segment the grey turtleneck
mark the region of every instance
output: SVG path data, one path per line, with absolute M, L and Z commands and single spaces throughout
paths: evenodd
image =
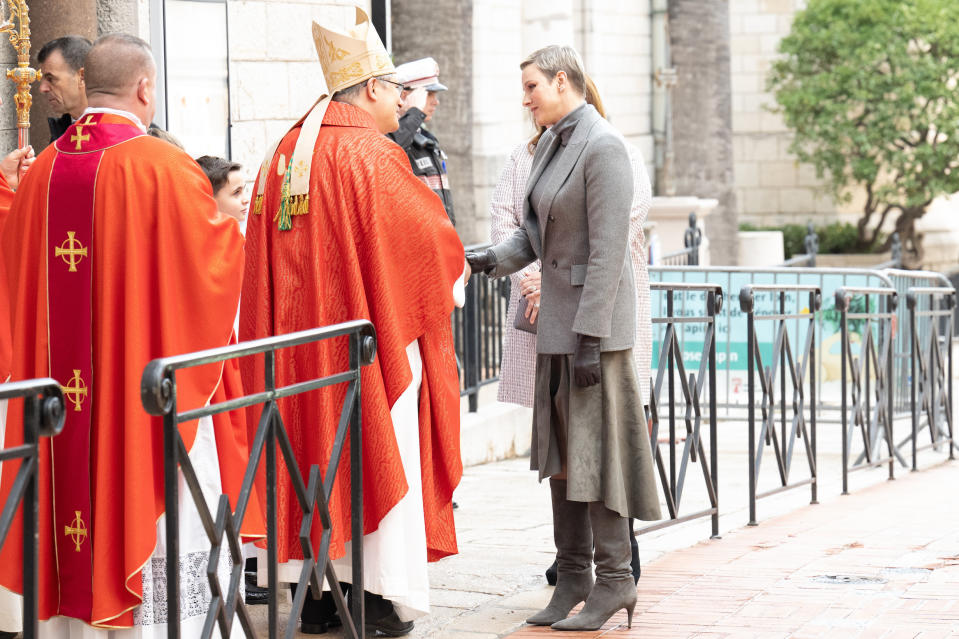
M 549 129 L 551 136 L 558 139 L 558 144 L 555 151 L 534 186 L 530 194 L 530 203 L 534 211 L 538 216 L 543 207 L 543 198 L 547 195 L 545 185 L 550 184 L 550 180 L 572 134 L 586 112 L 588 104 L 584 103 L 567 114 Z M 553 143 L 548 136 L 543 136 L 547 138 L 546 143 Z M 540 145 L 545 141 L 541 138 Z

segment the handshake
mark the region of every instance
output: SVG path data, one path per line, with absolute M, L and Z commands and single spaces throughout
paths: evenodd
M 588 387 L 598 384 L 601 380 L 601 358 L 600 337 L 578 334 L 573 360 L 573 377 L 577 386 L 582 387 Z M 497 258 L 490 248 L 480 252 L 469 251 L 464 255 L 472 273 L 484 272 L 488 277 L 497 266 Z
M 477 273 L 481 272 L 489 276 L 495 268 L 497 264 L 496 257 L 490 248 L 480 252 L 467 251 L 465 257 L 470 269 L 471 273 Z

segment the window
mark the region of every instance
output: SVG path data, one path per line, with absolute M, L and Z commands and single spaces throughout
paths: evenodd
M 212 155 L 230 158 L 230 114 L 229 91 L 228 25 L 226 0 L 152 0 L 151 5 L 151 22 L 155 49 L 158 42 L 162 42 L 162 53 L 157 50 L 161 79 L 157 80 L 163 89 L 162 97 L 158 94 L 159 103 L 157 122 L 180 140 L 191 156 Z

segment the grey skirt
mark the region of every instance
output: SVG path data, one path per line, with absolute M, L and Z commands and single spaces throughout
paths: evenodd
M 567 479 L 567 500 L 586 502 L 599 501 L 622 516 L 651 521 L 662 518 L 655 480 L 648 431 L 631 350 L 605 352 L 601 354 L 601 383 L 590 387 L 578 387 L 572 379 L 572 355 L 537 354 L 534 397 L 531 469 L 539 471 L 539 480 L 561 473 L 565 464 Z

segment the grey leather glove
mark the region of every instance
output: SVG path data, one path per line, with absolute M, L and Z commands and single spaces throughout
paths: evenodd
M 474 252 L 470 251 L 466 252 L 465 257 L 473 273 L 484 272 L 488 277 L 495 268 L 497 263 L 496 257 L 490 248 L 480 252 Z
M 573 374 L 576 385 L 582 387 L 588 387 L 597 384 L 601 381 L 600 350 L 600 337 L 579 334 L 573 361 Z

